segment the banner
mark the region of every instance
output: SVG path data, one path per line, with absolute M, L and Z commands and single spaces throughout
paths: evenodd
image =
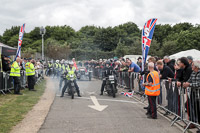
M 3 72 L 2 61 L 2 54 L 1 56 L 2 52 L 2 47 L 0 47 L 0 64 L 1 72 Z
M 142 64 L 142 71 L 144 71 L 144 65 L 145 67 L 147 57 L 151 43 L 155 27 L 157 19 L 155 18 L 151 19 L 150 19 L 146 22 L 142 31 L 142 58 L 143 56 L 142 61 L 143 59 Z
M 23 24 L 20 29 L 19 34 L 18 47 L 15 59 L 15 61 L 17 57 L 21 57 L 21 46 L 24 33 L 25 25 L 26 24 Z

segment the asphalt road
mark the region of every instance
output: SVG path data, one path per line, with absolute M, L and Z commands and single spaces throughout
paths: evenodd
M 60 93 L 57 91 L 57 95 L 52 105 L 49 113 L 46 119 L 39 132 L 40 133 L 166 133 L 170 132 L 177 133 L 182 132 L 176 126 L 170 127 L 170 122 L 158 114 L 158 119 L 155 120 L 151 119 L 147 119 L 145 114 L 145 110 L 143 109 L 144 105 L 137 101 L 124 96 L 118 93 L 115 99 L 105 94 L 103 96 L 99 96 L 101 84 L 101 81 L 92 79 L 92 81 L 79 81 L 78 84 L 80 88 L 82 96 L 83 97 L 79 98 L 75 94 L 75 99 L 70 99 L 70 97 L 66 95 L 62 98 L 59 97 Z M 88 107 L 88 105 L 93 105 L 98 103 L 94 102 L 96 96 L 99 105 L 108 105 L 103 111 L 98 111 L 92 108 Z M 58 90 L 58 86 L 54 89 Z

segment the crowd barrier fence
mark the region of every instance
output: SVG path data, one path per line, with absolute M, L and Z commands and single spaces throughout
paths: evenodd
M 158 108 L 159 108 L 165 111 L 167 115 L 170 114 L 174 116 L 174 118 L 171 122 L 171 126 L 173 126 L 176 122 L 180 121 L 185 122 L 186 126 L 183 131 L 184 133 L 188 129 L 191 124 L 195 125 L 197 127 L 196 128 L 200 129 L 200 88 L 188 87 L 189 88 L 177 87 L 177 82 L 175 81 L 161 80 L 161 92 L 159 96 L 157 98 Z M 129 72 L 116 72 L 117 83 L 119 87 L 128 88 L 128 89 L 133 91 L 141 96 L 143 101 L 148 97 L 144 94 L 144 90 L 142 86 L 141 87 L 142 82 L 141 77 L 139 73 Z M 103 74 L 99 74 L 103 72 L 103 71 L 98 68 L 93 68 L 93 74 L 94 78 L 102 79 L 103 78 Z

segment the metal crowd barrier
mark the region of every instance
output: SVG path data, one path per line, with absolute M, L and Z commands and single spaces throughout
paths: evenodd
M 9 77 L 9 73 L 3 72 L 1 72 L 0 76 L 1 74 L 1 83 L 0 84 L 1 84 L 0 88 L 0 92 L 5 95 L 6 92 L 12 92 L 10 90 L 14 89 L 13 88 L 13 82 L 12 78 Z
M 170 82 L 167 80 L 162 80 L 161 83 L 161 92 L 162 92 L 158 98 L 158 106 L 171 114 L 172 114 L 175 116 L 173 120 L 172 119 L 171 127 L 175 122 L 180 121 L 184 122 L 187 126 L 185 128 L 183 132 L 187 132 L 186 131 L 192 123 L 194 125 L 199 129 L 200 129 L 200 105 L 200 88 L 192 88 L 188 87 L 188 88 L 177 87 L 177 83 L 174 81 Z
M 133 90 L 138 93 L 142 91 L 139 83 L 140 82 L 139 77 L 139 73 L 129 72 L 116 72 L 118 73 L 117 82 L 118 80 L 118 85 L 122 87 L 129 88 L 131 90 Z
M 171 123 L 172 127 L 176 122 L 181 121 L 185 123 L 187 125 L 183 131 L 184 133 L 188 129 L 191 124 L 195 125 L 199 130 L 200 128 L 200 88 L 187 88 L 177 87 L 177 82 L 175 81 L 170 82 L 167 80 L 161 80 L 161 92 L 157 99 L 158 107 L 166 111 L 168 115 L 169 114 L 173 114 L 174 118 Z M 133 91 L 137 93 L 135 94 L 144 94 L 144 89 L 142 89 L 141 84 L 141 80 L 139 79 L 139 75 L 138 73 L 118 72 L 116 78 L 117 76 L 117 83 L 119 87 L 129 88 L 131 90 L 135 90 Z M 97 77 L 101 74 L 97 73 L 101 71 L 94 69 L 93 70 L 94 77 Z
M 7 92 L 13 93 L 10 91 L 14 89 L 13 78 L 11 78 L 9 73 L 4 72 L 0 72 L 0 91 L 4 96 L 6 93 Z M 21 88 L 24 88 L 24 90 L 27 86 L 27 78 L 25 70 L 21 70 L 20 73 L 21 74 L 20 79 L 20 84 Z M 36 71 L 36 76 L 35 74 L 36 78 L 35 83 L 38 84 L 41 80 L 42 78 L 43 80 L 43 71 L 39 69 L 37 70 Z
M 21 70 L 20 73 L 21 73 L 20 82 L 21 87 L 25 89 L 26 88 L 27 80 L 26 71 L 25 70 Z
M 93 68 L 93 77 L 98 79 L 102 79 L 103 77 L 103 70 L 100 68 Z

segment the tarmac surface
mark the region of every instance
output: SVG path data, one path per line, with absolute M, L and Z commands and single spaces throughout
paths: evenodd
M 92 79 L 92 81 L 84 80 L 86 81 L 78 81 L 82 97 L 79 99 L 75 93 L 75 99 L 71 99 L 71 97 L 66 94 L 62 99 L 60 96 L 59 88 L 55 87 L 56 92 L 57 90 L 56 96 L 44 123 L 40 129 L 38 133 L 167 133 L 169 132 L 176 133 L 183 132 L 175 126 L 170 127 L 170 122 L 166 119 L 158 114 L 158 119 L 148 119 L 145 114 L 146 110 L 143 109 L 144 105 L 133 98 L 129 98 L 123 95 L 121 95 L 119 91 L 115 98 L 111 97 L 104 93 L 103 97 L 99 95 L 102 81 L 98 80 Z

